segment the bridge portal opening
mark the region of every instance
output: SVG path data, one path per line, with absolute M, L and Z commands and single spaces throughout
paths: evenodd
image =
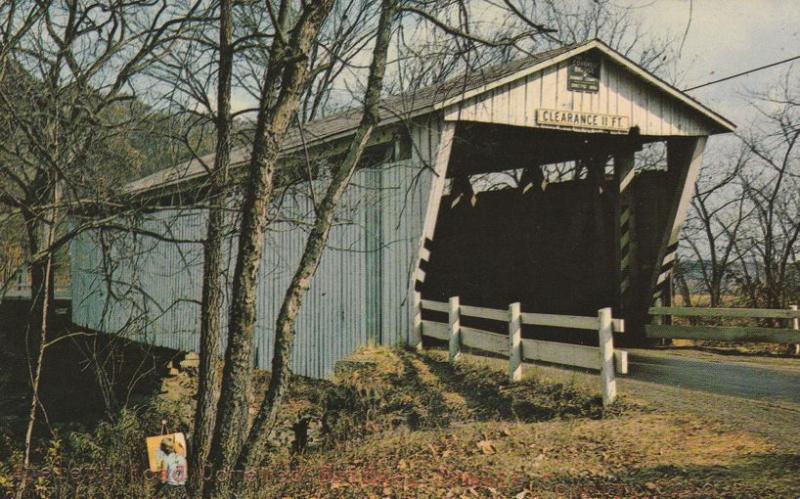
M 433 238 L 428 243 L 430 255 L 421 289 L 422 299 L 445 301 L 457 295 L 462 304 L 503 309 L 513 302 L 521 302 L 522 311 L 568 315 L 594 316 L 603 307 L 612 307 L 616 317 L 636 311 L 636 305 L 630 297 L 645 285 L 635 280 L 648 273 L 637 262 L 652 260 L 657 250 L 658 215 L 667 201 L 666 167 L 631 173 L 625 191 L 620 191 L 621 156 L 631 158 L 649 142 L 636 134 L 622 135 L 594 134 L 491 125 L 459 123 L 447 172 L 447 183 L 440 204 Z M 531 328 L 524 335 L 544 339 L 590 343 L 597 338 L 577 331 Z M 462 324 L 502 332 L 504 324 L 486 320 L 463 317 Z M 630 214 L 636 203 L 642 204 L 635 229 Z

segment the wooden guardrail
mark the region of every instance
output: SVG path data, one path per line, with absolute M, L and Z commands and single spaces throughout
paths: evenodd
M 447 303 L 422 299 L 421 305 L 423 309 L 448 314 L 448 324 L 427 320 L 422 320 L 422 335 L 449 342 L 449 359 L 455 362 L 460 356 L 462 346 L 509 356 L 509 376 L 512 381 L 521 380 L 523 359 L 600 370 L 604 406 L 612 403 L 616 397 L 615 372 L 627 375 L 627 352 L 614 350 L 612 332 L 624 332 L 624 320 L 612 318 L 611 308 L 599 309 L 597 317 L 588 317 L 533 313 L 522 313 L 520 303 L 512 303 L 507 310 L 461 305 L 458 297 L 451 297 Z M 599 347 L 523 338 L 521 334 L 521 325 L 534 325 L 597 331 L 599 338 Z M 462 315 L 504 322 L 508 323 L 508 336 L 460 325 Z
M 763 342 L 787 344 L 793 344 L 800 343 L 800 313 L 796 305 L 792 305 L 788 310 L 773 309 L 727 308 L 677 307 L 653 307 L 648 310 L 651 315 L 660 316 L 711 317 L 760 319 L 765 318 L 786 320 L 790 324 L 785 328 L 775 328 L 744 326 L 665 325 L 661 324 L 645 325 L 646 336 L 650 338 L 681 339 L 699 339 L 734 342 Z

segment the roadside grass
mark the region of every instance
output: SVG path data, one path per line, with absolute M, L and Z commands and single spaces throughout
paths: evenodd
M 348 442 L 322 452 L 312 453 L 270 467 L 272 474 L 258 487 L 259 497 L 629 497 L 794 497 L 800 492 L 797 475 L 800 470 L 800 456 L 789 454 L 776 454 L 764 439 L 682 416 L 651 413 L 636 413 L 622 417 L 601 420 L 579 419 L 527 423 L 519 422 L 489 421 L 462 424 L 443 429 L 412 432 L 397 430 L 373 435 L 358 444 Z
M 242 476 L 242 497 L 393 497 L 710 497 L 789 497 L 800 495 L 800 457 L 755 435 L 695 416 L 670 412 L 623 397 L 610 408 L 603 409 L 594 376 L 554 375 L 527 364 L 522 382 L 509 384 L 503 360 L 467 355 L 453 365 L 444 351 L 430 350 L 421 353 L 370 347 L 341 362 L 332 381 L 295 380 L 285 405 L 271 457 L 255 474 Z M 184 395 L 164 398 L 163 392 L 146 404 L 119 413 L 114 422 L 101 423 L 92 431 L 61 426 L 39 451 L 44 466 L 59 469 L 89 468 L 108 471 L 101 479 L 73 484 L 65 474 L 37 479 L 37 497 L 150 497 L 156 484 L 142 475 L 145 464 L 142 446 L 144 436 L 157 433 L 159 419 L 169 412 L 171 420 L 180 421 L 190 415 L 193 370 L 187 369 L 172 381 Z M 0 464 L 0 491 L 11 492 L 11 471 L 21 455 L 5 441 L 5 462 Z M 255 393 L 262 395 L 270 374 L 260 371 L 254 374 Z M 301 432 L 296 431 L 300 420 L 307 421 Z
M 552 380 L 529 365 L 522 383 L 509 384 L 498 360 L 467 356 L 454 365 L 446 361 L 446 352 L 428 351 L 421 354 L 376 349 L 359 352 L 334 381 L 340 390 L 362 392 L 349 400 L 374 401 L 351 414 L 345 426 L 321 448 L 299 454 L 278 453 L 252 491 L 254 497 L 706 497 L 783 497 L 800 495 L 800 455 L 781 452 L 763 438 L 690 415 L 666 412 L 624 399 L 605 413 L 590 384 L 563 376 Z

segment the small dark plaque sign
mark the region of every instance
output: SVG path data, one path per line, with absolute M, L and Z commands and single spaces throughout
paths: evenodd
M 595 93 L 599 91 L 600 71 L 600 59 L 583 56 L 578 56 L 571 59 L 568 68 L 568 90 L 572 91 L 591 92 Z

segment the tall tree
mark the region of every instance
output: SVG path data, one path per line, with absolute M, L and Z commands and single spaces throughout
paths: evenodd
M 53 300 L 54 250 L 66 242 L 64 222 L 65 209 L 79 205 L 86 197 L 100 201 L 99 191 L 111 185 L 103 173 L 108 164 L 101 160 L 118 136 L 131 129 L 133 112 L 119 112 L 136 106 L 135 82 L 144 68 L 170 49 L 170 43 L 179 39 L 185 26 L 191 22 L 197 3 L 138 0 L 102 4 L 68 1 L 17 0 L 0 4 L 0 12 L 3 16 L 0 43 L 0 117 L 4 137 L 0 142 L 0 202 L 18 211 L 24 222 L 32 281 L 31 308 L 26 334 L 33 354 L 29 355 L 32 391 L 25 464 L 29 464 L 32 436 L 41 404 L 38 393 L 48 339 L 47 335 Z M 115 205 L 115 198 L 101 197 L 106 206 Z M 23 482 L 19 494 L 26 493 Z
M 191 458 L 191 476 L 195 495 L 202 495 L 203 478 L 206 460 L 209 454 L 216 415 L 216 407 L 219 395 L 219 379 L 216 362 L 219 355 L 220 327 L 225 283 L 223 273 L 224 255 L 225 221 L 231 146 L 231 94 L 234 53 L 232 35 L 233 13 L 231 0 L 219 0 L 219 46 L 217 82 L 216 141 L 216 151 L 213 168 L 209 175 L 207 232 L 204 247 L 203 283 L 201 308 L 200 357 L 198 384 L 198 397 L 195 415 L 193 433 L 194 452 Z
M 722 150 L 715 155 L 719 159 L 704 166 L 697 180 L 689 216 L 683 232 L 682 243 L 689 257 L 680 267 L 676 275 L 686 306 L 692 306 L 691 295 L 696 291 L 708 296 L 708 306 L 721 307 L 727 281 L 731 279 L 736 266 L 739 262 L 735 247 L 740 234 L 752 211 L 747 202 L 739 176 L 748 159 L 748 150 L 743 147 L 729 160 L 723 157 Z M 701 283 L 700 289 L 692 290 L 689 286 L 689 281 Z
M 240 468 L 255 467 L 263 461 L 268 440 L 276 421 L 282 401 L 289 384 L 291 373 L 291 362 L 295 336 L 295 323 L 304 297 L 309 288 L 313 277 L 318 267 L 330 233 L 337 207 L 358 165 L 369 140 L 380 120 L 379 107 L 393 23 L 396 13 L 396 0 L 383 0 L 364 99 L 363 112 L 360 123 L 351 141 L 345 158 L 335 169 L 323 199 L 316 210 L 317 215 L 312 229 L 307 238 L 302 256 L 286 293 L 276 321 L 274 351 L 270 380 L 266 396 L 256 417 L 239 461 Z
M 466 29 L 454 27 L 412 3 L 386 0 L 382 5 L 361 122 L 343 162 L 335 168 L 322 202 L 315 206 L 317 215 L 298 268 L 286 293 L 276 323 L 277 329 L 272 377 L 265 400 L 246 439 L 249 386 L 253 332 L 255 320 L 255 285 L 263 248 L 263 238 L 270 221 L 269 208 L 275 183 L 275 164 L 287 119 L 297 112 L 297 96 L 302 90 L 302 84 L 310 81 L 306 68 L 299 68 L 295 61 L 310 57 L 305 50 L 299 50 L 304 55 L 285 63 L 281 59 L 298 44 L 295 40 L 310 29 L 305 24 L 309 6 L 305 6 L 298 15 L 289 37 L 282 36 L 286 20 L 285 4 L 281 3 L 273 19 L 276 30 L 267 61 L 267 70 L 261 90 L 255 140 L 244 187 L 237 260 L 234 275 L 226 354 L 217 420 L 210 458 L 213 469 L 222 472 L 214 475 L 204 493 L 207 497 L 225 495 L 231 487 L 224 478 L 235 466 L 249 466 L 262 462 L 267 441 L 289 382 L 295 323 L 304 297 L 320 261 L 331 227 L 336 209 L 370 137 L 378 122 L 378 105 L 383 85 L 390 36 L 395 12 L 405 12 L 425 20 L 448 35 L 494 46 L 513 43 L 522 38 L 538 34 L 544 29 L 539 26 L 520 35 L 495 34 L 495 39 L 474 36 Z M 298 83 L 296 91 L 285 92 L 287 82 Z M 313 40 L 305 40 L 304 47 L 313 47 Z M 331 4 L 321 3 L 317 8 L 329 8 Z M 308 24 L 314 24 L 308 14 Z
M 740 270 L 740 281 L 755 307 L 784 308 L 790 298 L 797 298 L 798 290 L 792 284 L 797 281 L 792 278 L 800 249 L 800 200 L 797 195 L 800 184 L 800 159 L 798 144 L 800 140 L 800 96 L 796 70 L 790 69 L 785 74 L 780 85 L 755 95 L 755 105 L 762 117 L 762 124 L 741 137 L 752 157 L 747 168 L 743 168 L 739 176 L 744 189 L 744 194 L 754 214 L 737 240 L 737 252 L 743 260 Z
M 252 344 L 256 315 L 256 287 L 265 234 L 269 221 L 268 207 L 272 199 L 276 164 L 285 133 L 298 109 L 301 96 L 308 83 L 308 58 L 311 47 L 333 6 L 333 0 L 321 0 L 302 4 L 299 12 L 292 16 L 290 2 L 282 1 L 278 7 L 273 41 L 259 101 L 259 109 L 252 151 L 246 174 L 247 181 L 244 187 L 237 255 L 232 286 L 232 300 L 221 390 L 210 458 L 213 469 L 221 473 L 213 476 L 203 494 L 207 496 L 225 497 L 231 484 L 223 475 L 232 470 L 238 460 L 247 433 L 247 420 L 250 398 L 250 377 L 252 365 Z

